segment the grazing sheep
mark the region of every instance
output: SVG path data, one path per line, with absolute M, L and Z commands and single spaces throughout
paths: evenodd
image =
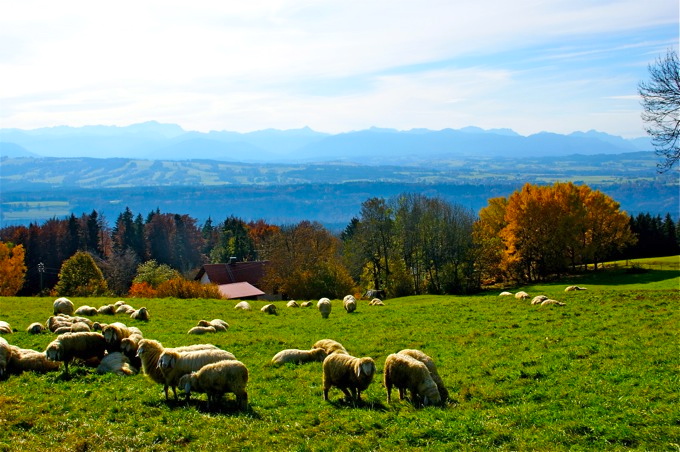
M 369 303 L 369 306 L 385 306 L 384 302 L 381 300 L 377 298 L 373 298 Z
M 542 301 L 540 305 L 542 306 L 553 305 L 560 306 L 564 306 L 567 304 L 553 299 L 547 299 L 543 301 Z
M 218 349 L 215 345 L 209 344 L 200 344 L 175 348 L 174 349 L 164 348 L 160 342 L 150 339 L 143 339 L 139 341 L 137 351 L 137 357 L 141 359 L 142 370 L 154 383 L 165 384 L 165 378 L 159 366 L 159 360 L 162 353 L 166 350 L 184 351 L 195 350 L 214 350 Z M 167 392 L 167 388 L 165 388 L 166 396 L 166 400 L 168 399 Z
M 586 290 L 588 289 L 584 287 L 574 286 L 569 286 L 565 288 L 565 292 L 575 291 L 582 290 Z
M 347 313 L 351 313 L 355 311 L 357 306 L 357 303 L 355 299 L 352 295 L 348 295 L 344 297 L 343 302 L 343 306 Z
M 504 291 L 500 293 L 499 296 L 513 296 L 512 292 Z
M 406 389 L 410 391 L 412 403 L 416 406 L 426 406 L 430 404 L 439 404 L 441 400 L 437 385 L 432 378 L 427 366 L 422 362 L 408 355 L 402 354 L 390 354 L 386 359 L 384 369 L 384 382 L 387 392 L 387 402 L 391 403 L 391 393 L 392 387 L 396 387 L 399 391 L 400 399 L 403 400 Z
M 327 355 L 326 351 L 322 348 L 313 348 L 310 350 L 288 349 L 280 351 L 272 358 L 271 363 L 273 365 L 282 365 L 287 363 L 299 364 L 313 362 L 323 362 Z
M 328 356 L 323 362 L 323 390 L 324 400 L 328 401 L 328 391 L 334 386 L 340 389 L 345 395 L 347 401 L 361 401 L 361 392 L 365 390 L 371 383 L 376 369 L 373 359 L 369 357 L 356 358 L 349 355 L 334 353 Z
M 437 386 L 440 397 L 441 403 L 445 404 L 449 397 L 449 394 L 438 372 L 433 359 L 422 351 L 413 349 L 405 349 L 398 352 L 400 354 L 409 356 L 423 363 L 427 368 L 430 373 L 430 375 Z
M 135 312 L 135 308 L 123 302 L 119 305 L 117 304 L 122 302 L 116 302 L 118 303 L 114 304 L 115 310 L 115 314 L 124 314 L 129 315 Z
M 45 332 L 46 328 L 42 323 L 38 322 L 34 322 L 27 327 L 27 333 L 35 335 L 36 334 L 40 334 Z
M 176 389 L 179 379 L 182 375 L 197 371 L 203 366 L 220 361 L 229 360 L 236 360 L 235 356 L 231 353 L 227 351 L 219 349 L 188 351 L 181 351 L 165 349 L 159 357 L 158 366 L 165 379 L 164 388 L 167 401 L 168 397 L 168 387 L 172 388 L 176 400 L 177 398 Z
M 231 393 L 235 394 L 237 404 L 241 410 L 247 409 L 248 397 L 246 388 L 248 381 L 248 371 L 246 366 L 242 362 L 234 360 L 228 360 L 208 364 L 202 367 L 198 370 L 181 376 L 178 381 L 178 387 L 183 388 L 188 401 L 191 391 L 206 393 L 208 398 L 208 409 L 210 409 L 211 403 L 217 404 L 225 393 Z
M 549 298 L 548 297 L 544 295 L 538 295 L 534 297 L 531 302 L 531 305 L 536 305 L 541 303 L 545 300 Z
M 528 293 L 523 291 L 520 291 L 516 293 L 515 296 L 516 299 L 525 300 L 529 298 L 529 294 Z
M 75 315 L 77 315 L 94 316 L 98 314 L 98 310 L 95 308 L 87 305 L 83 305 L 83 306 L 78 307 L 75 312 Z
M 214 319 L 210 321 L 202 320 L 198 322 L 197 326 L 204 327 L 213 327 L 216 331 L 221 332 L 226 332 L 229 327 L 228 323 L 223 320 L 219 319 Z
M 12 334 L 12 329 L 9 323 L 5 321 L 0 321 L 0 334 Z
M 12 350 L 9 343 L 4 338 L 0 337 L 0 379 L 3 378 L 7 368 L 8 363 L 11 358 L 12 354 Z
M 106 341 L 104 337 L 101 333 L 91 332 L 78 332 L 74 333 L 67 333 L 59 335 L 56 339 L 49 344 L 45 352 L 48 359 L 55 361 L 60 361 L 64 362 L 64 373 L 68 376 L 68 364 L 73 358 L 77 358 L 85 360 L 96 357 L 101 360 L 104 356 L 106 351 Z
M 323 339 L 314 343 L 312 347 L 313 349 L 320 348 L 325 350 L 328 356 L 333 353 L 348 354 L 347 350 L 346 350 L 342 344 L 334 340 L 330 339 Z
M 305 301 L 300 304 L 301 307 L 310 307 L 314 304 L 310 301 Z
M 267 304 L 261 308 L 261 312 L 272 315 L 278 315 L 276 307 L 274 304 Z
M 105 338 L 107 346 L 107 350 L 110 352 L 120 351 L 120 345 L 122 339 L 130 336 L 134 332 L 124 324 L 119 322 L 115 322 L 110 324 L 109 324 L 102 328 L 102 333 Z
M 252 308 L 251 306 L 248 302 L 244 301 L 241 301 L 234 306 L 234 309 L 241 310 L 249 311 L 253 309 Z
M 131 366 L 129 359 L 123 354 L 119 352 L 115 352 L 106 355 L 97 368 L 97 373 L 103 374 L 106 373 L 114 373 L 120 375 L 134 375 L 138 373 L 137 369 Z
M 70 316 L 74 314 L 74 306 L 72 302 L 68 299 L 63 297 L 56 299 L 53 303 L 53 314 L 56 315 L 61 314 L 65 314 Z
M 30 349 L 24 349 L 14 346 L 9 346 L 12 350 L 11 358 L 8 363 L 7 370 L 8 374 L 20 374 L 25 371 L 29 371 L 41 373 L 59 370 L 60 363 L 48 359 L 45 352 L 40 352 Z
M 321 314 L 322 318 L 328 318 L 330 314 L 332 307 L 330 300 L 327 298 L 322 298 L 318 301 L 317 306 L 318 309 Z
M 142 307 L 130 314 L 130 318 L 135 320 L 144 321 L 149 321 L 150 316 L 146 307 Z
M 108 315 L 112 316 L 116 314 L 115 313 L 116 308 L 111 304 L 107 304 L 109 305 L 104 305 L 97 309 L 98 313 L 99 314 L 104 315 Z
M 195 326 L 190 329 L 187 333 L 188 334 L 196 335 L 200 335 L 208 333 L 214 333 L 217 331 L 214 326 Z
M 297 308 L 301 306 L 294 300 L 291 300 L 287 302 L 286 306 L 290 308 Z

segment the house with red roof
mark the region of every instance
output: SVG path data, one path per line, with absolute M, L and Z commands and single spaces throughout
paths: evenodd
M 259 288 L 260 282 L 265 272 L 268 261 L 253 261 L 251 262 L 235 262 L 203 265 L 194 279 L 204 284 L 212 283 L 217 284 L 220 292 L 225 298 L 232 299 L 252 299 L 267 298 L 266 293 Z

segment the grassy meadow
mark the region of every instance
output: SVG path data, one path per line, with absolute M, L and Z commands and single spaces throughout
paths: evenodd
M 147 306 L 152 317 L 148 324 L 117 315 L 115 320 L 139 327 L 147 338 L 158 339 L 165 347 L 210 342 L 234 353 L 250 370 L 248 411 L 237 411 L 233 394 L 227 394 L 220 407 L 208 411 L 205 394 L 193 394 L 189 403 L 164 400 L 162 387 L 141 376 L 99 375 L 86 366 L 72 366 L 70 379 L 56 372 L 43 375 L 27 373 L 0 382 L 0 450 L 282 450 L 302 451 L 397 450 L 643 450 L 678 451 L 680 447 L 680 270 L 657 270 L 633 274 L 619 269 L 548 284 L 517 288 L 565 302 L 566 306 L 533 307 L 528 302 L 498 296 L 499 290 L 475 296 L 419 296 L 385 300 L 386 307 L 372 307 L 362 300 L 355 314 L 346 314 L 336 299 L 329 319 L 324 320 L 314 308 L 288 308 L 278 301 L 279 316 L 268 316 L 258 310 L 265 302 L 253 301 L 253 312 L 234 311 L 234 300 L 128 299 L 134 307 Z M 361 404 L 354 406 L 341 400 L 342 392 L 332 388 L 329 402 L 323 401 L 321 363 L 274 368 L 267 363 L 276 352 L 288 348 L 307 348 L 323 337 L 340 341 L 353 356 L 373 356 L 379 369 Z M 395 395 L 388 406 L 381 376 L 385 357 L 403 348 L 418 348 L 433 357 L 453 399 L 446 406 L 417 409 Z M 0 317 L 19 331 L 4 337 L 20 347 L 43 350 L 55 335 L 31 336 L 24 332 L 29 323 L 46 320 L 51 314 L 53 298 L 5 298 L 0 298 Z M 200 336 L 185 334 L 200 319 L 222 318 L 230 324 L 229 332 Z M 75 305 L 99 306 L 117 301 L 111 298 L 71 298 Z M 586 291 L 564 293 L 567 284 L 586 286 Z

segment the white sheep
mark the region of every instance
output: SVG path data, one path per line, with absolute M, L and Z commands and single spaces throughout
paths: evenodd
M 109 305 L 104 305 L 97 309 L 98 314 L 104 315 L 108 315 L 112 316 L 116 314 L 115 313 L 116 308 L 111 304 L 107 304 Z
M 9 344 L 6 339 L 0 337 L 0 379 L 4 377 L 7 367 L 8 363 L 11 359 L 12 351 Z
M 558 300 L 551 299 L 547 299 L 543 301 L 542 301 L 540 305 L 541 306 L 553 305 L 560 306 L 564 306 L 567 304 L 566 303 L 558 301 Z
M 247 393 L 248 373 L 247 367 L 242 362 L 235 360 L 228 360 L 208 364 L 196 371 L 181 376 L 178 382 L 178 387 L 183 388 L 188 401 L 191 391 L 206 393 L 208 398 L 208 409 L 210 409 L 211 403 L 217 404 L 225 393 L 231 393 L 235 394 L 238 407 L 242 410 L 247 409 L 248 397 Z
M 98 314 L 98 309 L 87 305 L 84 305 L 79 307 L 75 310 L 75 315 L 79 315 L 81 316 L 83 315 L 88 316 L 94 316 Z
M 499 296 L 513 296 L 512 292 L 504 291 L 500 293 Z
M 422 351 L 414 349 L 405 349 L 398 352 L 400 354 L 409 356 L 425 364 L 433 380 L 437 386 L 442 405 L 449 399 L 449 394 L 439 374 L 433 359 Z
M 195 326 L 190 329 L 187 333 L 188 334 L 196 335 L 200 335 L 208 333 L 214 333 L 217 331 L 215 327 L 211 325 L 207 326 Z
M 120 349 L 123 354 L 127 357 L 131 365 L 137 369 L 141 369 L 141 359 L 137 356 L 137 352 L 139 343 L 143 338 L 141 332 L 138 333 L 134 332 L 129 336 L 122 339 L 120 345 Z
M 343 306 L 347 313 L 351 313 L 355 311 L 357 306 L 357 302 L 353 295 L 348 295 L 344 297 L 343 302 Z
M 97 373 L 103 374 L 106 373 L 114 373 L 120 375 L 134 375 L 138 373 L 138 370 L 132 366 L 128 358 L 123 354 L 119 352 L 113 352 L 115 353 L 110 353 L 105 356 L 97 368 Z
M 515 294 L 515 298 L 521 300 L 525 300 L 529 298 L 529 294 L 528 293 L 523 291 L 520 291 Z
M 567 286 L 564 291 L 566 292 L 582 290 L 587 290 L 587 288 L 583 287 L 575 286 L 575 285 L 573 286 Z
M 234 306 L 234 309 L 241 310 L 249 311 L 253 309 L 252 308 L 251 306 L 248 302 L 244 301 L 241 301 Z
M 313 362 L 321 362 L 326 358 L 327 354 L 323 348 L 312 348 L 311 350 L 289 349 L 283 350 L 279 352 L 272 358 L 271 363 L 273 365 L 282 365 L 287 363 L 299 364 Z
M 267 304 L 261 308 L 261 312 L 272 315 L 278 315 L 276 307 L 274 304 Z
M 286 306 L 290 308 L 297 308 L 301 306 L 294 300 L 291 300 L 287 302 Z
M 130 318 L 136 320 L 145 321 L 149 321 L 149 315 L 148 311 L 146 307 L 142 307 L 130 314 Z
M 376 369 L 373 359 L 369 357 L 365 357 L 359 358 L 344 354 L 332 353 L 324 361 L 322 366 L 323 370 L 323 392 L 324 400 L 328 401 L 328 392 L 334 386 L 341 390 L 344 394 L 347 401 L 361 402 L 361 392 L 365 390 L 371 383 Z
M 115 305 L 114 303 L 115 310 L 115 314 L 124 314 L 129 315 L 135 312 L 135 308 L 124 302 L 119 301 Z M 118 303 L 123 303 L 119 305 Z
M 545 300 L 549 298 L 548 297 L 544 295 L 538 295 L 534 297 L 531 302 L 531 305 L 536 305 L 541 303 Z
M 68 298 L 62 297 L 57 299 L 53 303 L 53 314 L 55 315 L 62 314 L 66 314 L 70 316 L 74 314 L 74 305 Z
M 115 322 L 102 327 L 102 333 L 105 338 L 108 352 L 120 351 L 120 345 L 122 339 L 130 336 L 134 331 L 129 328 L 124 324 L 120 322 Z
M 200 344 L 175 348 L 174 349 L 166 348 L 158 341 L 150 339 L 143 339 L 139 341 L 137 351 L 137 357 L 140 358 L 143 372 L 149 378 L 156 383 L 165 385 L 165 378 L 159 366 L 159 360 L 162 353 L 166 350 L 186 351 L 191 350 L 211 350 L 218 349 L 215 345 L 209 344 Z M 166 399 L 168 399 L 167 386 L 165 389 Z
M 202 367 L 208 364 L 220 361 L 229 360 L 235 360 L 236 358 L 233 354 L 227 351 L 219 349 L 188 351 L 179 351 L 170 349 L 166 349 L 161 353 L 158 363 L 159 368 L 165 379 L 164 388 L 167 401 L 168 395 L 168 387 L 172 388 L 176 400 L 177 398 L 176 389 L 179 379 L 182 375 L 197 371 Z
M 7 368 L 7 372 L 11 374 L 20 374 L 25 371 L 29 371 L 42 373 L 59 370 L 60 363 L 48 359 L 45 352 L 40 352 L 30 349 L 22 349 L 16 346 L 10 345 L 12 352 Z
M 305 301 L 300 304 L 300 307 L 310 307 L 314 304 L 310 301 Z
M 0 321 L 0 334 L 12 334 L 12 329 L 9 323 L 5 321 Z
M 314 343 L 312 347 L 313 349 L 320 348 L 325 350 L 328 355 L 335 353 L 348 354 L 348 353 L 344 346 L 340 343 L 334 340 L 330 339 L 322 339 Z
M 331 312 L 332 308 L 331 301 L 327 298 L 321 298 L 317 303 L 317 308 L 321 314 L 322 318 L 328 318 Z
M 197 326 L 208 327 L 212 326 L 217 332 L 225 332 L 230 327 L 226 321 L 219 319 L 214 319 L 210 321 L 202 320 L 198 322 Z
M 374 298 L 369 302 L 369 306 L 385 306 L 384 302 L 378 298 Z
M 46 326 L 39 322 L 34 322 L 27 327 L 27 333 L 35 335 L 36 334 L 41 334 L 45 332 L 46 330 Z
M 68 364 L 74 358 L 85 359 L 95 358 L 102 359 L 106 352 L 106 341 L 104 337 L 101 333 L 91 332 L 77 332 L 61 334 L 47 346 L 46 353 L 47 358 L 53 361 L 62 361 L 64 364 L 64 373 L 68 376 Z
M 391 399 L 391 391 L 394 386 L 399 390 L 400 399 L 403 401 L 406 389 L 410 391 L 412 403 L 416 406 L 435 404 L 439 404 L 441 400 L 437 385 L 432 378 L 427 366 L 422 362 L 408 355 L 402 354 L 390 354 L 386 359 L 384 369 L 384 384 L 387 391 L 387 402 L 390 403 Z

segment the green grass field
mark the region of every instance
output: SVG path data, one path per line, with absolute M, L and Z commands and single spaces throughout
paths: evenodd
M 168 347 L 208 341 L 234 353 L 250 369 L 249 410 L 237 412 L 233 395 L 227 395 L 219 408 L 207 411 L 205 394 L 192 395 L 190 403 L 163 400 L 162 387 L 142 376 L 97 375 L 92 368 L 73 366 L 68 380 L 57 373 L 42 375 L 27 373 L 0 382 L 0 450 L 286 450 L 301 451 L 398 450 L 645 450 L 678 451 L 680 445 L 680 271 L 656 270 L 641 274 L 628 274 L 624 269 L 594 273 L 560 283 L 518 288 L 566 302 L 566 307 L 538 307 L 491 293 L 474 296 L 420 296 L 386 300 L 385 307 L 370 307 L 363 300 L 354 314 L 345 313 L 336 299 L 329 319 L 323 320 L 314 308 L 287 308 L 278 301 L 280 316 L 267 316 L 258 310 L 265 302 L 253 302 L 253 312 L 234 312 L 235 301 L 158 299 L 129 301 L 134 307 L 147 306 L 153 318 L 147 324 L 117 315 L 114 320 L 139 327 L 146 337 L 159 340 Z M 275 368 L 267 364 L 274 354 L 285 348 L 308 348 L 322 337 L 338 340 L 355 356 L 372 356 L 379 369 L 360 406 L 344 403 L 338 390 L 331 390 L 329 403 L 323 400 L 321 363 Z M 388 406 L 382 380 L 384 357 L 403 348 L 419 348 L 434 358 L 453 398 L 447 406 L 416 409 L 394 395 Z M 10 343 L 42 351 L 55 335 L 32 336 L 22 331 L 33 321 L 44 321 L 52 314 L 52 298 L 0 298 L 0 317 L 19 331 L 5 337 Z M 185 333 L 200 319 L 222 318 L 230 324 L 229 332 L 192 337 Z M 99 306 L 117 299 L 74 298 L 74 304 Z M 586 285 L 587 291 L 564 293 L 566 284 Z

